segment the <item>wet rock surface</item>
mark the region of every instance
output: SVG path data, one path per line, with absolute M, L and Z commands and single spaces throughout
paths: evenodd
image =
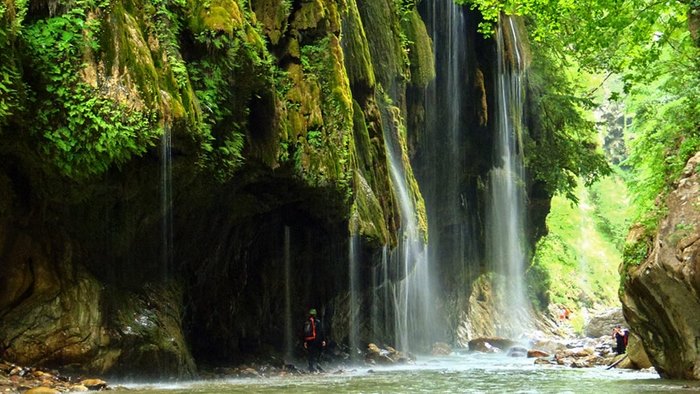
M 96 378 L 73 377 L 60 374 L 58 371 L 42 368 L 26 367 L 2 360 L 0 360 L 0 393 L 14 393 L 37 394 L 51 394 L 67 392 L 101 391 L 110 389 L 106 381 Z
M 532 358 L 535 365 L 556 365 L 574 368 L 613 367 L 624 369 L 649 369 L 651 365 L 638 338 L 632 335 L 628 346 L 627 353 L 619 354 L 615 352 L 615 344 L 610 334 L 595 338 L 583 337 L 526 339 L 518 341 L 500 337 L 476 338 L 470 341 L 469 352 L 494 353 L 503 353 L 510 357 L 523 357 Z
M 378 364 L 388 365 L 395 364 L 402 364 L 414 361 L 413 357 L 409 354 L 404 353 L 397 350 L 392 347 L 388 346 L 381 348 L 374 343 L 370 343 L 364 355 L 365 362 L 371 365 Z

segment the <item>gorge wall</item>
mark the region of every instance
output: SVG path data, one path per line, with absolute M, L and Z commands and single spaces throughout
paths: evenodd
M 299 321 L 309 307 L 319 307 L 336 341 L 347 341 L 349 328 L 348 250 L 351 234 L 362 238 L 359 254 L 362 303 L 369 301 L 371 269 L 381 260 L 383 247 L 396 247 L 401 218 L 388 169 L 384 136 L 397 140 L 421 231 L 428 232 L 425 206 L 407 157 L 429 154 L 419 136 L 425 121 L 424 89 L 435 77 L 432 41 L 414 1 L 383 0 L 233 0 L 148 2 L 132 0 L 58 2 L 31 0 L 23 10 L 7 0 L 0 3 L 0 58 L 4 75 L 0 105 L 0 345 L 2 357 L 18 363 L 65 367 L 102 373 L 149 376 L 189 376 L 199 365 L 241 361 L 250 356 L 280 352 L 284 344 L 285 281 L 291 282 L 292 316 Z M 479 37 L 472 23 L 467 34 L 473 65 L 464 71 L 466 126 L 474 129 L 460 154 L 471 159 L 460 176 L 464 195 L 475 208 L 483 203 L 480 178 L 491 152 L 480 150 L 494 128 L 488 124 L 494 50 L 492 40 Z M 485 270 L 477 252 L 466 275 L 464 260 L 455 258 L 440 266 L 441 297 L 459 300 L 469 295 L 454 296 Z M 466 304 L 455 300 L 443 310 L 446 340 L 454 340 L 455 325 Z M 539 224 L 548 196 L 535 186 L 531 202 L 545 205 L 531 220 Z M 475 243 L 482 243 L 483 224 L 476 214 Z M 291 260 L 290 278 L 285 278 L 285 258 Z M 418 165 L 419 177 L 429 177 L 428 168 Z M 381 334 L 388 342 L 395 333 L 389 328 Z M 478 16 L 459 8 L 465 17 L 476 20 Z M 363 322 L 360 334 L 366 336 L 368 322 Z
M 656 234 L 650 234 L 641 227 L 633 228 L 627 241 L 627 264 L 621 268 L 622 283 L 621 296 L 624 315 L 632 331 L 639 336 L 652 363 L 662 377 L 680 379 L 700 379 L 699 339 L 700 335 L 700 298 L 698 294 L 700 267 L 700 154 L 696 154 L 688 162 L 681 177 L 663 203 L 668 211 L 661 220 Z

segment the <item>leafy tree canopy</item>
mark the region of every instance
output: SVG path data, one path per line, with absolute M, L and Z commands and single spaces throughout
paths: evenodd
M 613 75 L 622 82 L 619 91 L 613 91 L 607 99 L 621 101 L 632 122 L 625 130 L 629 155 L 622 165 L 631 171 L 627 176 L 639 220 L 645 220 L 652 226 L 660 212 L 655 203 L 656 198 L 668 191 L 689 157 L 700 149 L 700 105 L 698 100 L 700 81 L 700 0 L 665 1 L 651 0 L 455 0 L 481 12 L 484 18 L 479 29 L 486 34 L 493 34 L 494 26 L 501 14 L 522 15 L 529 23 L 530 38 L 534 45 L 550 55 L 550 59 L 573 71 L 573 80 L 581 79 L 584 72 Z M 594 97 L 579 89 L 574 95 L 581 97 Z

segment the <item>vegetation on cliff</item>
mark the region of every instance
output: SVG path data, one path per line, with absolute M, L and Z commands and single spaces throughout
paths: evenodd
M 483 12 L 482 31 L 489 33 L 501 12 L 526 16 L 530 22 L 532 39 L 552 53 L 559 64 L 574 66 L 573 72 L 579 74 L 580 70 L 618 76 L 623 83 L 605 99 L 623 100 L 634 121 L 627 133 L 629 148 L 629 160 L 623 165 L 631 171 L 629 183 L 640 218 L 654 209 L 654 201 L 658 195 L 667 192 L 670 185 L 679 175 L 686 161 L 700 148 L 697 99 L 700 74 L 698 70 L 698 21 L 700 17 L 700 5 L 695 1 L 681 1 L 668 3 L 643 0 L 570 2 L 554 0 L 543 2 L 526 0 L 522 1 L 458 0 Z M 585 100 L 592 99 L 595 92 L 577 89 L 575 97 Z
M 700 84 L 700 69 L 698 45 L 698 21 L 700 17 L 700 5 L 695 1 L 665 3 L 644 0 L 567 2 L 555 0 L 543 2 L 527 1 L 457 0 L 480 10 L 484 16 L 480 29 L 487 34 L 493 33 L 493 26 L 502 12 L 525 16 L 529 23 L 531 39 L 537 51 L 547 59 L 542 67 L 553 66 L 568 70 L 569 81 L 554 73 L 560 80 L 551 86 L 567 86 L 562 95 L 564 106 L 544 108 L 556 108 L 552 113 L 567 112 L 561 118 L 567 120 L 582 119 L 571 127 L 562 122 L 553 122 L 552 129 L 575 135 L 591 126 L 568 107 L 591 110 L 605 102 L 618 103 L 624 116 L 619 132 L 614 162 L 629 187 L 634 211 L 631 215 L 644 226 L 644 237 L 635 237 L 636 243 L 624 246 L 624 264 L 638 264 L 648 251 L 649 238 L 665 210 L 659 199 L 668 193 L 689 158 L 700 149 L 700 120 L 697 97 Z M 581 143 L 533 151 L 533 160 L 555 160 L 563 152 L 581 149 Z M 576 201 L 574 172 L 554 184 L 565 185 L 556 189 Z M 577 79 L 588 73 L 602 75 L 599 86 L 572 84 L 571 78 Z M 582 161 L 577 163 L 582 174 L 586 174 L 586 167 L 596 162 Z M 551 171 L 534 163 L 533 168 L 544 168 L 544 179 L 551 178 Z M 615 244 L 623 243 L 623 235 L 616 232 Z M 545 123 L 554 117 L 545 114 Z M 556 144 L 557 139 L 545 139 Z
M 618 302 L 616 288 L 619 282 L 618 267 L 622 261 L 623 243 L 631 218 L 631 206 L 623 180 L 618 176 L 608 176 L 588 187 L 579 186 L 576 192 L 577 205 L 562 196 L 555 196 L 552 200 L 552 207 L 547 219 L 548 234 L 538 242 L 532 264 L 527 273 L 531 293 L 534 297 L 534 304 L 541 310 L 546 310 L 549 304 L 565 307 L 574 312 L 579 312 L 585 309 L 612 307 Z M 575 315 L 582 318 L 581 314 Z

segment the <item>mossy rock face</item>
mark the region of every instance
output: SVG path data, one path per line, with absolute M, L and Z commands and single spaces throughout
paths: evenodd
M 374 156 L 374 144 L 369 135 L 362 110 L 358 103 L 354 101 L 354 112 L 353 126 L 354 131 L 353 146 L 353 166 L 355 170 L 353 182 L 353 187 L 355 198 L 354 219 L 355 223 L 351 223 L 351 232 L 361 235 L 375 242 L 379 245 L 386 245 L 391 243 L 392 238 L 384 214 L 390 210 L 388 206 L 383 206 L 375 190 L 385 190 L 389 187 L 388 183 L 381 188 L 380 182 L 386 179 L 378 175 L 373 167 L 380 159 Z
M 410 162 L 407 142 L 406 127 L 399 108 L 391 104 L 387 97 L 383 96 L 378 102 L 382 112 L 383 122 L 384 127 L 389 129 L 384 131 L 387 138 L 392 138 L 400 156 L 396 159 L 403 168 L 406 183 L 415 211 L 415 215 L 417 230 L 423 238 L 427 241 L 428 231 L 428 227 L 425 203 L 421 193 Z
M 190 28 L 195 35 L 203 32 L 208 31 L 231 35 L 233 31 L 242 28 L 244 24 L 244 18 L 237 0 L 212 0 L 208 1 L 188 1 L 192 16 L 189 23 Z
M 324 185 L 331 181 L 342 181 L 341 188 L 347 188 L 349 175 L 348 144 L 352 129 L 352 111 L 351 94 L 343 63 L 343 58 L 338 39 L 333 33 L 300 47 L 301 67 L 292 63 L 287 70 L 293 85 L 287 95 L 289 120 L 289 144 L 296 146 L 297 160 L 295 164 L 306 179 L 313 184 Z
M 294 14 L 291 23 L 291 28 L 298 31 L 338 32 L 340 28 L 340 16 L 338 11 L 338 7 L 335 1 L 329 0 L 302 0 L 300 6 Z
M 393 0 L 357 0 L 358 8 L 369 44 L 369 48 L 377 80 L 387 90 L 392 89 L 397 81 L 401 80 L 408 74 L 407 63 L 407 58 L 404 52 L 400 38 L 401 30 L 397 11 Z
M 342 16 L 343 36 L 342 44 L 344 52 L 345 65 L 351 85 L 356 86 L 362 86 L 363 89 L 369 89 L 374 87 L 375 83 L 375 76 L 369 49 L 369 45 L 356 3 L 354 1 L 350 1 Z
M 115 85 L 110 91 L 115 100 L 120 101 L 139 109 L 156 107 L 159 102 L 159 74 L 153 61 L 152 54 L 147 42 L 148 37 L 143 35 L 138 20 L 117 4 L 105 25 L 105 31 L 101 45 L 105 60 L 104 68 L 105 86 Z M 100 66 L 96 65 L 94 71 L 88 70 L 86 74 L 97 78 L 97 70 Z M 97 80 L 87 82 L 97 87 Z M 126 89 L 120 90 L 120 86 L 126 86 Z
M 0 266 L 0 341 L 14 358 L 30 364 L 69 364 L 86 370 L 151 378 L 189 375 L 195 370 L 188 346 L 202 358 L 221 344 L 222 356 L 236 359 L 253 335 L 260 349 L 278 344 L 280 302 L 282 228 L 292 228 L 296 294 L 303 303 L 334 298 L 347 273 L 346 262 L 337 254 L 346 255 L 350 216 L 356 215 L 354 232 L 364 240 L 368 255 L 395 244 L 400 221 L 386 161 L 383 123 L 389 123 L 401 143 L 402 163 L 409 166 L 400 105 L 376 104 L 377 68 L 399 98 L 404 95 L 407 64 L 399 37 L 401 27 L 392 0 L 354 2 L 327 0 L 284 0 L 156 2 L 114 0 L 106 7 L 86 8 L 83 22 L 95 27 L 95 46 L 79 33 L 75 36 L 80 48 L 71 60 L 86 103 L 97 97 L 125 113 L 144 113 L 146 126 L 124 141 L 132 154 L 121 161 L 110 161 L 80 183 L 63 184 L 64 178 L 43 169 L 48 162 L 35 145 L 42 135 L 0 133 L 0 188 L 0 221 L 13 220 L 0 231 L 0 251 L 17 242 L 9 263 Z M 177 286 L 166 275 L 158 276 L 168 219 L 175 239 L 174 258 L 187 277 Z M 50 2 L 40 1 L 26 21 L 37 26 L 83 3 L 60 4 L 52 10 Z M 43 81 L 21 81 L 46 108 L 53 104 Z M 5 119 L 0 113 L 0 128 L 8 124 L 26 127 L 20 113 Z M 27 76 L 46 77 L 44 69 L 31 63 Z M 214 317 L 229 312 L 232 304 L 239 315 L 225 317 L 226 328 Z M 222 269 L 244 291 L 221 280 Z M 183 314 L 191 331 L 185 340 L 181 327 Z M 417 207 L 423 210 L 417 188 L 410 186 Z M 65 239 L 41 231 L 48 224 Z M 183 309 L 182 293 L 195 309 Z M 205 268 L 206 281 L 192 282 Z M 172 158 L 172 175 L 167 167 L 165 157 Z M 0 23 L 12 24 L 7 12 Z M 124 118 L 117 116 L 107 119 L 117 124 Z M 261 228 L 275 237 L 260 237 Z M 111 139 L 107 132 L 95 136 Z M 162 197 L 172 187 L 170 199 Z
M 288 21 L 291 15 L 291 2 L 288 0 L 252 0 L 252 6 L 257 18 L 262 23 L 265 32 L 272 45 L 277 45 L 284 34 L 288 26 Z
M 402 19 L 402 26 L 405 32 L 409 42 L 409 55 L 411 75 L 411 83 L 416 86 L 420 87 L 424 87 L 435 78 L 435 68 L 432 44 L 432 41 L 428 34 L 424 23 L 417 11 L 414 9 L 407 18 Z
M 182 122 L 190 127 L 198 122 L 201 117 L 192 88 L 188 81 L 177 81 L 174 68 L 179 65 L 172 63 L 182 61 L 179 53 L 174 53 L 172 49 L 168 49 L 167 37 L 158 35 L 156 26 L 159 22 L 158 10 L 149 5 L 126 1 L 113 3 L 107 14 L 96 13 L 93 17 L 101 19 L 102 32 L 100 36 L 100 48 L 95 63 L 88 62 L 83 72 L 83 80 L 98 89 L 115 102 L 137 110 L 155 111 L 161 119 L 166 120 L 171 124 Z

